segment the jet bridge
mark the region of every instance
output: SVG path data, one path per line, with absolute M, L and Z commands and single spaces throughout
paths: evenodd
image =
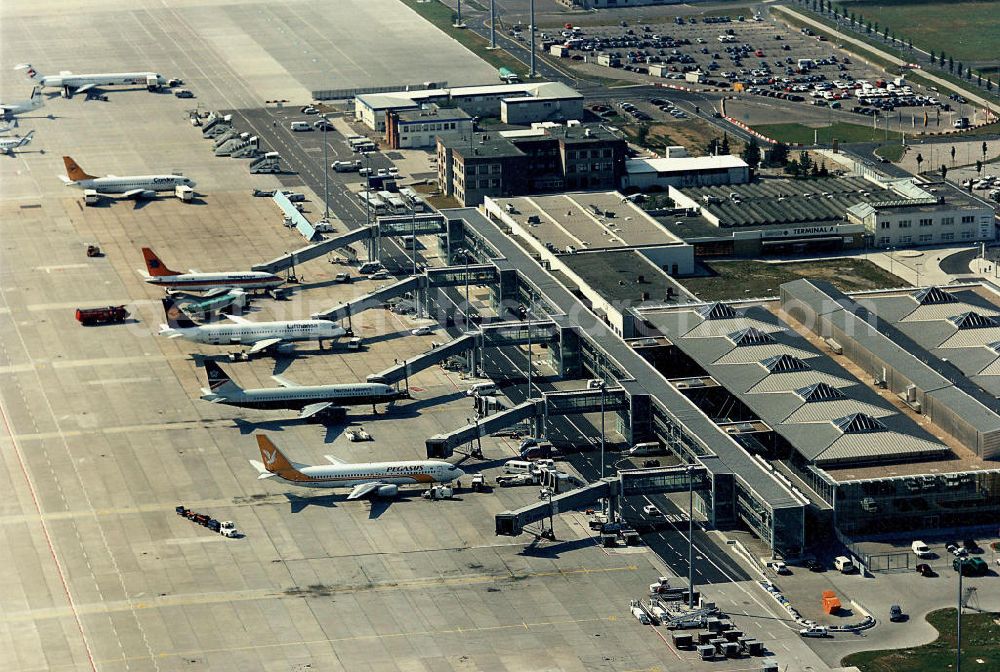
M 647 469 L 620 470 L 616 476 L 602 479 L 582 488 L 558 495 L 546 500 L 531 504 L 516 510 L 498 513 L 495 517 L 496 532 L 497 536 L 519 536 L 526 526 L 550 518 L 561 511 L 576 510 L 603 499 L 614 501 L 617 497 L 685 492 L 690 488 L 704 492 L 711 490 L 711 481 L 707 469 L 702 465 L 684 466 Z
M 312 319 L 323 319 L 333 321 L 338 321 L 360 313 L 370 308 L 384 304 L 388 299 L 416 291 L 420 284 L 420 276 L 412 276 L 376 290 L 370 293 L 347 302 L 329 310 L 313 314 Z
M 547 321 L 531 321 L 529 330 L 529 322 L 514 321 L 484 324 L 481 326 L 482 334 L 482 342 L 484 346 L 499 347 L 525 345 L 529 343 L 553 343 L 558 341 L 560 336 L 559 330 L 555 323 Z
M 543 416 L 544 399 L 531 399 L 514 407 L 479 420 L 446 434 L 438 434 L 427 439 L 426 444 L 428 459 L 441 459 L 452 456 L 455 447 L 469 443 L 484 436 L 488 436 L 505 428 L 533 418 L 537 421 Z
M 536 434 L 543 435 L 545 418 L 553 416 L 560 416 L 595 412 L 600 410 L 600 390 L 576 390 L 561 392 L 543 392 L 542 399 L 531 400 L 482 420 L 447 433 L 435 435 L 426 440 L 427 459 L 443 459 L 451 456 L 456 448 L 466 443 L 519 423 L 533 417 L 536 424 Z M 614 388 L 605 392 L 604 407 L 606 411 L 623 411 L 629 409 L 629 398 L 622 388 Z
M 306 240 L 312 241 L 316 238 L 318 234 L 314 227 L 281 190 L 277 190 L 272 197 L 274 201 L 283 212 L 286 217 Z
M 387 384 L 394 384 L 445 360 L 451 356 L 472 349 L 475 345 L 475 337 L 469 333 L 455 339 L 443 345 L 392 366 L 384 371 L 367 376 L 367 382 L 379 382 Z
M 254 265 L 251 270 L 272 273 L 276 273 L 293 267 L 299 264 L 321 257 L 338 249 L 345 248 L 356 242 L 371 238 L 371 227 L 361 227 L 307 246 L 260 264 Z

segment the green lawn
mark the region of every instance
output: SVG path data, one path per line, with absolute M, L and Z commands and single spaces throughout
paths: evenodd
M 876 150 L 876 154 L 892 162 L 898 162 L 903 156 L 905 148 L 901 143 L 893 143 L 884 146 Z
M 895 34 L 912 40 L 913 44 L 938 53 L 942 51 L 958 60 L 971 63 L 980 60 L 996 61 L 998 36 L 1000 32 L 1000 4 L 995 1 L 972 1 L 952 0 L 945 2 L 929 2 L 925 0 L 847 0 L 837 3 L 849 11 L 864 16 L 866 20 L 878 21 L 880 28 L 887 26 Z
M 870 125 L 863 125 L 838 122 L 828 126 L 816 129 L 797 123 L 756 125 L 755 130 L 773 139 L 788 143 L 810 145 L 814 144 L 814 130 L 818 138 L 818 142 L 822 144 L 829 144 L 835 139 L 842 143 L 859 142 L 876 142 L 885 141 L 886 133 L 884 128 L 875 129 Z M 891 130 L 888 135 L 889 140 L 901 140 L 902 134 Z
M 885 651 L 869 651 L 849 655 L 840 663 L 845 666 L 856 666 L 863 672 L 936 672 L 953 670 L 956 659 L 956 613 L 954 609 L 943 609 L 929 614 L 926 620 L 939 631 L 939 639 L 929 644 L 918 647 Z M 979 672 L 1000 672 L 1000 627 L 997 623 L 998 614 L 965 613 L 962 622 L 962 668 Z M 883 627 L 905 627 L 905 625 L 887 624 Z
M 714 276 L 691 278 L 682 280 L 685 287 L 703 300 L 709 301 L 760 297 L 777 295 L 780 284 L 803 278 L 821 279 L 829 281 L 842 290 L 849 291 L 907 286 L 906 282 L 866 260 L 852 258 L 786 263 L 769 263 L 747 260 L 702 263 Z
M 437 0 L 422 2 L 416 0 L 403 0 L 403 2 L 425 19 L 453 38 L 488 63 L 497 68 L 506 67 L 525 78 L 528 69 L 526 65 L 502 49 L 488 50 L 489 43 L 487 40 L 466 29 L 457 28 L 453 26 L 455 15 L 454 11 Z

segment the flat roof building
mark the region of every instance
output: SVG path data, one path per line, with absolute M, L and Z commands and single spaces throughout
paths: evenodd
M 526 194 L 585 189 L 605 190 L 616 189 L 624 170 L 627 145 L 625 140 L 598 124 L 571 123 L 565 126 L 545 126 L 520 132 L 480 133 L 465 138 L 438 138 L 437 150 L 438 184 L 444 194 L 453 197 L 464 205 L 478 205 L 487 197 L 506 197 Z
M 536 121 L 560 121 L 583 118 L 583 95 L 561 82 L 528 82 L 521 83 L 378 93 L 355 96 L 355 117 L 370 128 L 381 133 L 385 131 L 387 113 L 416 109 L 425 104 L 435 103 L 443 107 L 458 107 L 473 116 L 502 117 L 505 101 L 517 121 L 508 123 L 526 124 Z
M 697 187 L 749 183 L 750 173 L 748 164 L 738 156 L 728 155 L 716 156 L 664 158 L 641 158 L 631 159 L 626 162 L 626 174 L 623 179 L 622 188 L 644 191 L 654 188 L 665 190 L 669 187 Z
M 386 118 L 386 144 L 391 149 L 436 147 L 437 137 L 453 138 L 458 137 L 469 137 L 473 130 L 473 119 L 469 114 L 458 108 L 440 108 L 435 103 L 418 109 L 388 112 Z

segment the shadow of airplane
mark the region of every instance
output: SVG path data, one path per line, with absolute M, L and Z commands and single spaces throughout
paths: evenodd
M 558 559 L 561 553 L 566 553 L 584 548 L 591 547 L 595 545 L 594 539 L 589 537 L 561 542 L 557 542 L 551 545 L 541 546 L 541 540 L 538 536 L 517 554 L 537 558 Z

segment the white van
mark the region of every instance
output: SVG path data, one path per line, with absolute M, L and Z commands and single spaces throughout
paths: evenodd
M 362 263 L 358 270 L 359 273 L 363 275 L 368 275 L 376 272 L 382 269 L 382 264 L 378 261 L 369 261 Z
M 494 394 L 496 391 L 496 385 L 492 382 L 482 382 L 474 385 L 466 391 L 466 396 L 472 397 L 473 396 L 486 396 Z
M 531 474 L 536 472 L 538 468 L 533 462 L 521 460 L 509 460 L 502 466 L 502 472 L 509 475 L 524 474 Z
M 307 122 L 303 121 L 294 121 L 290 123 L 290 130 L 294 132 L 310 131 L 312 129 L 311 125 Z
M 924 558 L 928 557 L 931 553 L 930 549 L 923 541 L 917 540 L 912 542 L 911 549 L 916 556 L 920 558 Z
M 846 556 L 839 556 L 834 559 L 834 565 L 836 569 L 845 574 L 853 572 L 855 567 L 851 559 Z
M 629 451 L 629 456 L 644 456 L 661 454 L 663 450 L 662 446 L 657 442 L 642 442 L 634 445 Z

